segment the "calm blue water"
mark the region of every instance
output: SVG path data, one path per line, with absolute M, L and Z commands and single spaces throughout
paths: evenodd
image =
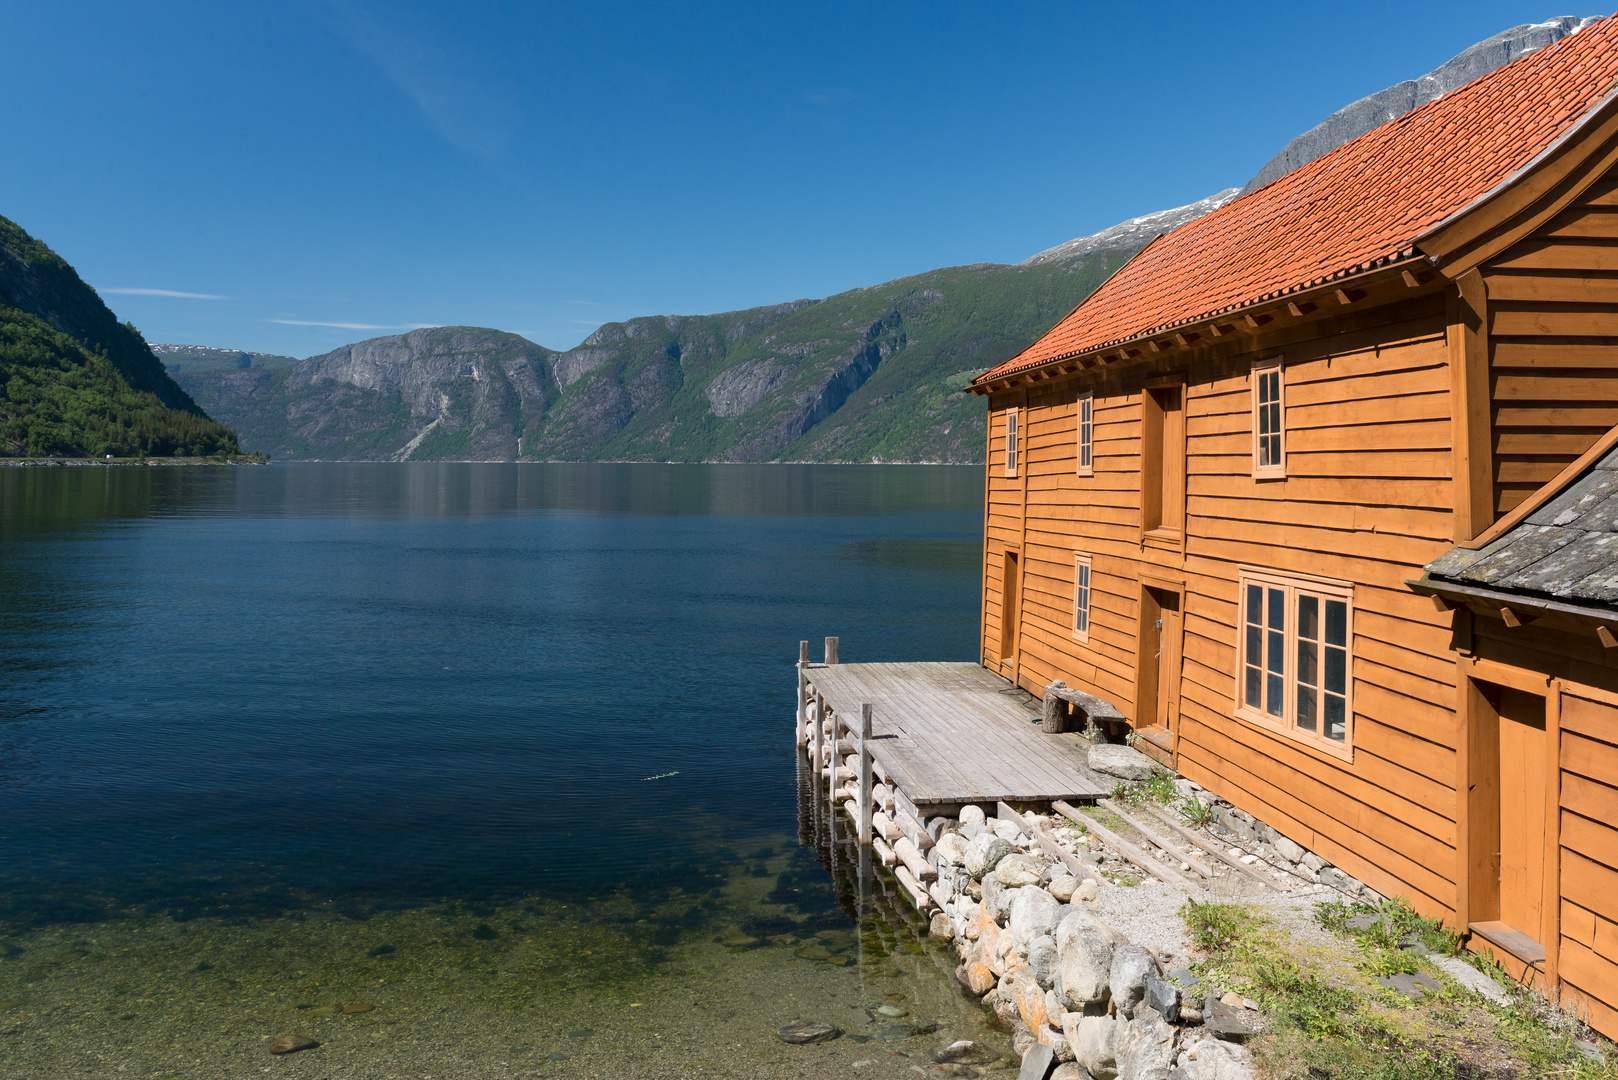
M 324 901 L 371 911 L 448 898 L 591 895 L 638 882 L 695 886 L 723 871 L 730 846 L 748 837 L 796 833 L 798 809 L 790 709 L 797 640 L 840 634 L 844 661 L 975 658 L 983 482 L 979 467 L 610 466 L 328 464 L 237 468 L 0 468 L 0 928 L 96 921 L 133 910 L 172 917 L 274 915 Z

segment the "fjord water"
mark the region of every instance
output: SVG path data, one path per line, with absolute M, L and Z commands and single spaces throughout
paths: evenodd
M 791 743 L 791 694 L 798 639 L 840 634 L 844 661 L 974 659 L 981 546 L 982 471 L 975 467 L 379 464 L 0 469 L 0 986 L 0 1052 L 31 1076 L 233 1075 L 274 1062 L 303 1076 L 416 1074 L 685 1075 L 689 1067 L 765 1076 L 871 1060 L 863 1075 L 897 1075 L 919 1046 L 857 1041 L 877 1004 L 971 1029 L 941 961 L 895 927 L 857 917 L 870 906 L 834 875 Z M 852 1036 L 813 1047 L 782 1047 L 769 1033 L 792 1018 L 828 1018 Z M 262 1040 L 288 1032 L 321 1041 L 319 1050 L 271 1060 Z

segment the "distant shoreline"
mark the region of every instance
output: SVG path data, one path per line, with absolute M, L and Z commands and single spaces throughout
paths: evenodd
M 223 461 L 210 457 L 163 457 L 140 459 L 50 458 L 0 458 L 0 467 L 81 467 L 85 466 L 106 467 L 195 466 L 267 465 L 270 461 L 243 456 L 231 458 Z

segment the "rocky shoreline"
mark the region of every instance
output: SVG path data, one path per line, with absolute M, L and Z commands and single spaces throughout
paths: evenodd
M 1028 811 L 1019 822 L 1004 814 L 991 820 L 980 807 L 967 806 L 956 819 L 933 819 L 943 909 L 932 916 L 932 936 L 948 940 L 960 962 L 955 975 L 963 993 L 990 1012 L 1010 1031 L 1023 1063 L 1020 1080 L 1229 1080 L 1251 1075 L 1250 1058 L 1241 1041 L 1258 1031 L 1257 1013 L 1241 997 L 1217 994 L 1188 971 L 1183 946 L 1165 941 L 1135 943 L 1100 914 L 1102 890 L 1117 888 L 1071 872 L 1065 863 L 1043 852 L 1033 830 L 1049 833 L 1052 822 Z M 961 1064 L 943 1074 L 978 1075 L 971 1065 Z

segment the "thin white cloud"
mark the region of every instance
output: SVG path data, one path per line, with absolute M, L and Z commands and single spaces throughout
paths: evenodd
M 360 330 L 378 330 L 435 328 L 443 324 L 426 324 L 420 323 L 387 325 L 346 322 L 298 320 L 273 318 L 266 321 L 283 325 L 321 327 Z
M 104 294 L 130 295 L 201 300 L 226 300 L 231 298 L 222 295 L 208 294 L 152 288 L 99 288 L 98 292 Z
M 482 69 L 487 61 L 457 48 L 441 34 L 422 24 L 408 25 L 408 17 L 387 5 L 371 5 L 362 0 L 329 0 L 335 30 L 359 52 L 369 58 L 392 84 L 415 105 L 427 125 L 441 138 L 460 149 L 489 160 L 501 157 L 520 120 L 511 102 L 494 90 Z

